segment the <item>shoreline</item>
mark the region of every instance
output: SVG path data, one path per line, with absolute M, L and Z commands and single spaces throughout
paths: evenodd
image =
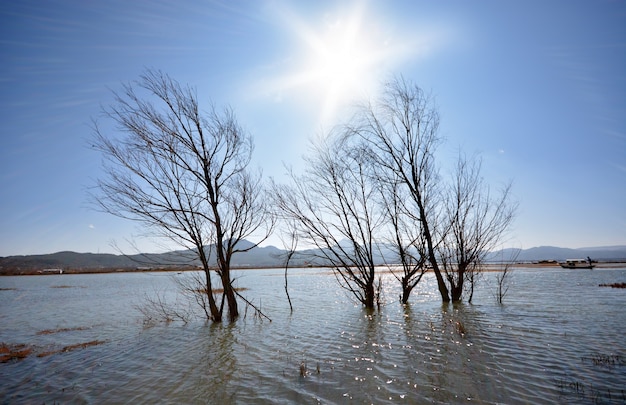
M 144 267 L 140 268 L 67 268 L 63 269 L 59 268 L 55 269 L 0 269 L 0 276 L 23 276 L 46 275 L 64 275 L 87 274 L 131 273 L 163 272 L 174 273 L 179 273 L 191 271 L 201 271 L 201 269 L 193 267 Z M 515 263 L 509 264 L 509 269 L 513 268 L 554 269 L 563 269 L 558 263 L 554 262 L 544 263 L 539 262 L 535 263 Z M 626 261 L 616 261 L 614 262 L 603 262 L 595 263 L 595 269 L 609 269 L 626 267 Z M 244 271 L 248 270 L 252 271 L 257 270 L 277 269 L 284 270 L 284 267 L 274 266 L 268 266 L 250 267 L 239 266 L 237 267 L 232 267 L 231 270 Z M 496 272 L 502 270 L 506 263 L 486 263 L 483 269 L 484 272 Z M 287 269 L 329 269 L 329 266 L 294 266 Z M 566 269 L 569 270 L 590 270 L 588 269 Z M 380 265 L 379 267 L 385 267 L 385 265 Z M 386 268 L 384 272 L 390 271 Z

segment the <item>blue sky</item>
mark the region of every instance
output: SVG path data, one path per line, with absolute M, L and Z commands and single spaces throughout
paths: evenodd
M 345 1 L 34 1 L 0 1 L 0 256 L 47 253 L 65 250 L 84 252 L 116 252 L 115 244 L 127 252 L 131 240 L 143 251 L 160 251 L 167 247 L 145 238 L 135 224 L 89 209 L 86 192 L 100 174 L 100 156 L 90 149 L 90 122 L 112 99 L 111 90 L 137 78 L 146 68 L 160 69 L 181 82 L 195 86 L 201 103 L 231 104 L 243 126 L 255 137 L 255 166 L 261 167 L 265 175 L 283 179 L 285 164 L 299 168 L 308 142 L 345 117 L 355 100 L 376 96 L 382 81 L 399 74 L 433 93 L 441 114 L 441 134 L 447 141 L 441 152 L 443 161 L 451 163 L 459 149 L 482 156 L 485 180 L 495 188 L 513 179 L 514 195 L 521 205 L 507 245 L 525 248 L 543 245 L 570 247 L 626 245 L 626 1 Z

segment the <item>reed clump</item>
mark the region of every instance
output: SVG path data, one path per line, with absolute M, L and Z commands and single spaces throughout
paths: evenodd
M 14 360 L 21 360 L 27 357 L 32 353 L 33 349 L 25 344 L 16 344 L 12 345 L 3 343 L 0 343 L 0 363 L 5 363 Z
M 589 362 L 596 366 L 603 366 L 607 367 L 620 366 L 626 364 L 622 358 L 618 355 L 612 354 L 607 354 L 595 353 L 589 356 L 584 356 L 580 359 L 584 362 Z
M 46 357 L 55 354 L 69 352 L 74 350 L 81 349 L 106 343 L 106 341 L 100 340 L 94 340 L 92 341 L 84 342 L 65 346 L 60 349 L 44 351 L 34 350 L 37 349 L 33 346 L 25 344 L 12 344 L 0 343 L 0 363 L 6 363 L 15 360 L 22 360 L 35 353 L 37 357 Z
M 616 390 L 612 391 L 607 388 L 605 389 L 596 387 L 592 384 L 576 380 L 563 379 L 559 379 L 554 383 L 562 395 L 573 395 L 581 399 L 586 400 L 590 403 L 596 404 L 609 403 L 624 403 L 626 400 L 626 391 L 622 390 Z
M 64 289 L 73 288 L 87 288 L 83 286 L 65 285 L 52 285 L 54 286 L 50 286 L 50 288 Z
M 305 361 L 301 362 L 299 367 L 300 375 L 301 377 L 305 377 L 307 374 L 307 365 Z
M 207 294 L 207 289 L 205 288 L 200 288 L 191 290 L 195 293 Z M 222 294 L 224 293 L 224 289 L 222 288 L 215 288 L 211 290 L 213 294 Z M 238 288 L 233 288 L 234 291 L 239 292 L 248 290 L 248 288 L 242 287 L 236 287 Z
M 39 331 L 35 334 L 40 335 L 45 335 L 74 331 L 80 331 L 90 329 L 87 327 L 75 327 L 73 328 L 66 328 L 48 329 Z
M 464 325 L 461 321 L 457 321 L 455 324 L 455 328 L 458 334 L 464 337 L 466 333 L 466 330 Z
M 603 284 L 599 284 L 600 287 L 604 287 L 619 288 L 626 288 L 626 283 L 622 282 L 624 283 L 615 283 Z
M 58 350 L 48 351 L 37 354 L 37 357 L 44 357 L 55 354 L 69 352 L 78 349 L 84 349 L 91 346 L 94 346 L 106 343 L 106 341 L 96 340 L 92 340 L 94 341 L 84 342 L 66 346 Z

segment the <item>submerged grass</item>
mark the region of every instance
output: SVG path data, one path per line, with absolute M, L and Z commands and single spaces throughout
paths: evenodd
M 626 283 L 611 283 L 609 284 L 599 284 L 600 287 L 604 287 L 619 288 L 626 288 Z
M 88 288 L 84 286 L 62 285 L 52 285 L 54 286 L 50 286 L 50 288 L 56 288 L 60 289 L 71 288 Z
M 55 354 L 69 352 L 78 349 L 84 349 L 91 346 L 94 346 L 106 343 L 106 341 L 96 340 L 87 342 L 74 344 L 66 346 L 59 350 L 48 351 L 39 353 L 38 352 L 37 357 L 44 357 Z
M 555 381 L 555 386 L 559 389 L 560 395 L 565 397 L 572 396 L 588 401 L 593 404 L 612 403 L 626 403 L 626 390 L 617 390 L 603 389 L 596 387 L 592 384 L 572 379 L 559 379 Z
M 626 363 L 623 358 L 619 355 L 613 354 L 605 354 L 595 353 L 589 356 L 584 356 L 580 358 L 584 362 L 589 362 L 595 366 L 599 366 L 612 367 L 626 365 Z
M 16 344 L 12 345 L 3 343 L 0 343 L 0 363 L 4 363 L 8 362 L 12 360 L 20 360 L 25 358 L 29 356 L 33 352 L 33 348 L 25 344 Z
M 22 360 L 35 353 L 37 357 L 45 357 L 59 353 L 63 353 L 98 345 L 105 343 L 107 341 L 99 340 L 94 340 L 92 341 L 84 342 L 65 346 L 60 349 L 54 350 L 40 351 L 39 352 L 35 346 L 24 344 L 10 344 L 0 343 L 0 363 L 6 363 L 12 361 L 17 361 Z
M 200 288 L 198 289 L 193 289 L 194 294 L 195 293 L 200 293 L 204 294 L 208 293 L 206 288 Z M 222 294 L 224 293 L 224 289 L 222 288 L 215 288 L 210 291 L 215 294 Z M 243 287 L 239 287 L 237 288 L 233 288 L 233 290 L 237 292 L 246 291 L 249 289 L 244 287 Z
M 40 335 L 45 335 L 74 331 L 81 331 L 91 329 L 88 327 L 75 327 L 73 328 L 66 328 L 48 329 L 39 331 L 35 334 Z

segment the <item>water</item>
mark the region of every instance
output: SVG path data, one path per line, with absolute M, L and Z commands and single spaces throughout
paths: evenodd
M 290 314 L 280 269 L 239 271 L 237 285 L 249 288 L 243 293 L 271 318 L 272 322 L 254 317 L 251 310 L 234 324 L 212 325 L 200 320 L 145 326 L 139 309 L 146 295 L 159 294 L 173 304 L 177 296 L 174 278 L 189 276 L 160 273 L 0 277 L 0 341 L 9 344 L 29 343 L 35 354 L 19 361 L 0 363 L 0 397 L 2 403 L 240 403 L 244 404 L 339 403 L 476 403 L 494 404 L 575 403 L 626 403 L 626 290 L 601 287 L 597 284 L 626 281 L 626 268 L 593 270 L 516 269 L 503 306 L 494 299 L 494 273 L 486 273 L 472 304 L 441 305 L 433 277 L 428 277 L 416 288 L 407 308 L 398 304 L 399 286 L 389 274 L 383 278 L 385 303 L 379 312 L 368 313 L 340 289 L 331 273 L 313 269 L 290 269 L 289 288 L 295 312 Z M 57 352 L 65 346 L 95 341 L 105 342 L 65 352 Z M 57 333 L 37 334 L 45 329 Z M 36 354 L 56 352 L 42 357 Z

